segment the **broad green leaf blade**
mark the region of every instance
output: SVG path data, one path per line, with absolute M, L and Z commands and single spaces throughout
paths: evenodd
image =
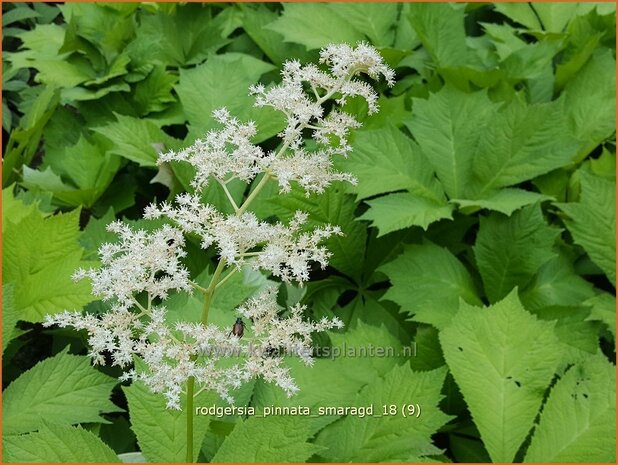
M 483 129 L 483 137 L 473 164 L 473 171 L 475 175 L 474 198 L 482 198 L 493 189 L 514 185 L 569 164 L 576 156 L 581 144 L 571 134 L 564 110 L 563 100 L 558 100 L 547 104 L 527 105 L 519 101 L 515 101 L 495 115 L 491 123 Z
M 176 98 L 171 94 L 172 90 L 178 79 L 177 75 L 166 72 L 164 66 L 155 66 L 154 68 L 146 78 L 136 84 L 133 94 L 133 98 L 138 106 L 140 115 L 145 115 L 152 112 L 162 111 L 166 109 L 170 103 L 176 102 Z
M 121 461 L 111 448 L 94 434 L 79 427 L 64 426 L 51 423 L 47 423 L 36 432 L 15 436 L 3 436 L 3 458 L 6 463 L 121 463 Z
M 583 247 L 593 261 L 603 270 L 615 287 L 616 281 L 616 208 L 615 199 L 616 185 L 615 181 L 591 174 L 580 170 L 581 194 L 580 201 L 576 203 L 561 203 L 557 205 L 569 218 L 565 220 L 565 224 L 572 235 L 575 242 Z
M 432 443 L 431 436 L 450 418 L 437 407 L 441 397 L 441 389 L 446 373 L 444 368 L 426 372 L 415 372 L 407 365 L 396 366 L 382 379 L 377 379 L 366 387 L 356 398 L 352 405 L 359 407 L 373 405 L 374 415 L 366 417 L 348 416 L 328 426 L 318 434 L 315 443 L 328 448 L 319 454 L 331 462 L 381 461 L 415 461 L 424 456 L 437 454 L 438 450 Z M 421 417 L 408 414 L 405 418 L 400 409 L 411 403 L 421 405 Z M 396 415 L 384 415 L 382 405 L 395 405 L 398 411 Z
M 358 199 L 363 199 L 380 194 L 406 189 L 415 194 L 437 202 L 444 201 L 444 194 L 439 182 L 435 178 L 435 173 L 418 145 L 398 129 L 390 127 L 377 130 L 366 130 L 357 132 L 354 137 L 353 151 L 351 156 L 343 160 L 337 160 L 337 167 L 341 170 L 354 174 L 358 181 L 356 185 L 350 187 L 350 191 L 357 194 Z
M 131 386 L 122 387 L 128 402 L 131 427 L 137 437 L 143 455 L 151 462 L 184 462 L 186 458 L 186 446 L 187 428 L 186 411 L 166 409 L 166 399 L 160 394 L 154 394 L 141 382 L 134 382 Z M 209 420 L 208 416 L 195 415 L 193 437 L 194 444 L 193 457 L 196 459 L 208 427 Z M 202 405 L 205 395 L 200 395 L 194 401 L 196 406 Z
M 274 69 L 272 65 L 245 54 L 233 53 L 214 56 L 205 63 L 194 68 L 181 71 L 179 82 L 175 87 L 190 125 L 190 137 L 203 137 L 207 131 L 220 126 L 212 117 L 212 111 L 226 106 L 230 113 L 242 121 L 251 120 L 256 122 L 258 133 L 254 142 L 260 142 L 271 137 L 279 132 L 285 125 L 283 115 L 270 108 L 254 108 L 254 99 L 248 93 L 248 88 L 257 82 L 262 75 Z
M 616 408 L 615 391 L 616 381 L 615 366 L 606 360 L 602 354 L 589 358 L 586 362 L 571 367 L 552 389 L 542 412 L 539 424 L 536 428 L 525 457 L 525 462 L 591 462 L 614 463 L 616 459 Z
M 89 422 L 96 423 L 105 422 L 100 413 L 123 411 L 109 400 L 112 388 L 117 384 L 116 380 L 92 368 L 87 357 L 77 356 L 62 352 L 54 357 L 44 360 L 12 382 L 3 394 L 3 431 L 4 435 L 22 433 L 39 429 L 44 421 L 65 424 L 85 423 Z
M 513 462 L 516 453 L 532 427 L 542 402 L 544 392 L 550 383 L 558 364 L 562 349 L 553 332 L 553 324 L 539 321 L 522 307 L 516 292 L 512 292 L 508 297 L 492 306 L 484 308 L 473 307 L 463 303 L 449 326 L 440 333 L 440 340 L 447 363 L 463 395 L 486 448 L 494 462 Z
M 600 321 L 604 323 L 615 338 L 616 336 L 616 300 L 615 296 L 608 293 L 602 293 L 587 300 L 584 304 L 592 307 L 591 313 L 587 320 Z
M 333 12 L 343 18 L 356 29 L 366 35 L 372 44 L 377 47 L 386 47 L 392 45 L 395 36 L 394 25 L 397 20 L 399 4 L 395 3 L 380 3 L 364 2 L 362 3 L 330 3 L 328 5 Z
M 142 166 L 154 167 L 157 163 L 158 155 L 157 151 L 155 147 L 161 143 L 166 148 L 171 142 L 171 138 L 167 135 L 154 123 L 146 119 L 139 119 L 119 114 L 115 114 L 117 121 L 103 126 L 93 128 L 93 130 L 109 139 L 114 144 L 110 152 L 114 154 L 135 162 Z
M 305 418 L 278 416 L 270 416 L 265 418 L 252 417 L 246 420 L 238 422 L 231 433 L 227 437 L 212 459 L 210 463 L 243 462 L 294 462 L 298 463 L 305 462 L 322 448 L 306 441 L 310 438 L 309 425 Z
M 402 312 L 413 315 L 413 320 L 433 325 L 440 330 L 448 324 L 457 311 L 459 299 L 475 305 L 481 304 L 475 284 L 470 274 L 465 267 L 448 249 L 429 243 L 421 245 L 411 245 L 405 248 L 403 253 L 394 260 L 380 267 L 379 270 L 384 272 L 390 279 L 392 287 L 387 290 L 384 299 L 392 300 L 401 306 Z
M 294 42 L 305 46 L 308 50 L 320 48 L 332 43 L 343 43 L 354 44 L 365 37 L 363 33 L 355 28 L 353 24 L 345 18 L 339 15 L 326 3 L 285 3 L 282 16 L 266 27 L 281 34 L 286 42 Z
M 472 174 L 473 158 L 478 151 L 482 135 L 491 124 L 495 114 L 497 104 L 491 102 L 485 92 L 466 94 L 448 86 L 431 95 L 427 100 L 415 99 L 413 117 L 407 125 L 432 166 L 450 198 L 466 198 Z
M 481 217 L 480 226 L 474 250 L 475 258 L 483 281 L 486 294 L 493 303 L 505 297 L 516 286 L 524 287 L 542 265 L 555 256 L 552 247 L 560 231 L 547 225 L 543 217 L 540 206 L 536 204 L 524 208 L 516 212 L 510 218 L 495 213 L 487 217 Z
M 468 64 L 467 56 L 468 52 L 466 44 L 464 26 L 464 10 L 463 5 L 452 4 L 412 3 L 410 7 L 409 20 L 423 44 L 439 67 L 453 67 Z
M 530 283 L 520 294 L 522 302 L 526 308 L 533 310 L 555 305 L 566 306 L 579 305 L 587 299 L 592 298 L 595 293 L 591 284 L 574 272 L 572 264 L 564 254 L 560 254 L 543 265 Z
M 379 236 L 412 226 L 419 226 L 425 230 L 432 223 L 445 218 L 452 219 L 452 213 L 453 207 L 445 202 L 439 202 L 411 193 L 394 193 L 367 201 L 371 208 L 358 219 L 370 220 L 373 226 L 378 228 Z
M 13 337 L 13 333 L 16 325 L 19 319 L 19 316 L 16 310 L 14 300 L 14 288 L 13 284 L 3 284 L 2 287 L 2 353 Z
M 586 146 L 580 154 L 582 158 L 589 154 L 598 144 L 609 138 L 615 133 L 616 125 L 616 108 L 614 104 L 616 97 L 616 76 L 615 72 L 616 64 L 613 51 L 607 49 L 600 49 L 592 57 L 583 68 L 565 88 L 565 106 L 572 125 L 572 130 L 579 139 L 586 142 Z
M 475 200 L 467 199 L 451 199 L 451 202 L 457 204 L 463 209 L 475 209 L 480 208 L 499 212 L 509 216 L 516 210 L 528 205 L 538 202 L 552 199 L 552 197 L 529 191 L 517 188 L 506 188 L 493 192 L 488 192 L 480 199 Z
M 9 219 L 4 218 L 5 227 L 3 255 L 3 277 L 5 283 L 13 283 L 15 287 L 15 305 L 21 320 L 36 322 L 42 321 L 45 314 L 57 313 L 66 310 L 77 310 L 93 300 L 89 285 L 85 280 L 75 284 L 71 278 L 75 270 L 85 264 L 81 260 L 83 251 L 78 242 L 79 234 L 79 209 L 66 214 L 60 214 L 47 218 L 37 211 L 33 211 L 18 223 L 14 223 Z

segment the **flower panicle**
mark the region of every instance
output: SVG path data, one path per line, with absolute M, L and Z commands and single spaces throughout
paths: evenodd
M 334 156 L 347 156 L 352 150 L 349 141 L 350 131 L 362 126 L 354 116 L 342 108 L 350 97 L 361 97 L 367 102 L 369 114 L 378 111 L 378 94 L 359 75 L 363 74 L 372 79 L 384 78 L 389 86 L 394 84 L 394 74 L 374 48 L 362 42 L 353 47 L 347 44 L 329 45 L 320 52 L 320 66 L 292 60 L 284 63 L 279 84 L 268 86 L 257 84 L 249 89 L 257 107 L 271 107 L 285 115 L 285 125 L 279 134 L 281 141 L 278 150 L 266 151 L 253 142 L 258 132 L 255 122 L 241 122 L 225 108 L 215 110 L 212 115 L 221 128 L 212 130 L 185 149 L 161 154 L 158 163 L 180 162 L 190 164 L 196 171 L 191 184 L 195 192 L 178 194 L 173 200 L 149 205 L 144 209 L 144 219 L 166 221 L 161 227 L 145 230 L 116 220 L 106 228 L 119 238 L 98 248 L 100 267 L 75 270 L 74 280 L 89 279 L 94 295 L 110 304 L 109 310 L 100 314 L 65 312 L 45 317 L 44 326 L 72 327 L 87 332 L 93 363 L 120 366 L 124 371 L 121 380 L 142 380 L 153 392 L 165 395 L 168 408 L 180 410 L 184 384 L 193 378 L 199 390 L 215 391 L 224 399 L 233 402 L 232 392 L 247 381 L 259 377 L 280 387 L 291 397 L 299 389 L 285 364 L 285 352 L 298 356 L 307 366 L 313 363 L 311 343 L 312 334 L 342 328 L 344 323 L 337 318 L 306 319 L 307 307 L 299 304 L 292 306 L 282 317 L 275 287 L 269 286 L 237 308 L 237 314 L 248 327 L 244 338 L 240 339 L 234 331 L 211 324 L 171 320 L 164 302 L 170 293 L 199 291 L 212 296 L 217 281 L 206 289 L 192 281 L 184 261 L 187 255 L 185 236 L 197 238 L 202 249 L 216 249 L 221 266 L 228 267 L 227 276 L 245 266 L 264 272 L 283 282 L 308 282 L 313 265 L 327 268 L 331 254 L 325 244 L 331 237 L 344 235 L 339 225 L 318 225 L 306 212 L 298 211 L 286 221 L 266 221 L 248 209 L 249 202 L 270 178 L 275 179 L 282 194 L 298 186 L 308 195 L 324 193 L 333 182 L 357 183 L 353 175 L 334 169 Z M 226 213 L 202 201 L 202 192 L 213 180 L 228 198 L 233 213 Z M 228 188 L 231 182 L 252 183 L 259 175 L 263 176 L 242 205 Z M 218 363 L 232 353 L 238 355 L 238 363 Z M 136 358 L 143 362 L 133 367 Z

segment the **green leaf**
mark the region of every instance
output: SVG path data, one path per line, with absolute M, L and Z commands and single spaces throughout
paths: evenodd
M 532 6 L 527 4 L 511 3 L 497 3 L 493 6 L 497 11 L 532 30 L 542 30 L 542 27 L 536 14 Z
M 435 178 L 434 171 L 418 145 L 396 128 L 389 127 L 378 130 L 368 130 L 360 131 L 355 134 L 352 155 L 348 158 L 337 161 L 337 167 L 344 171 L 351 172 L 358 180 L 357 185 L 350 187 L 350 191 L 357 194 L 358 199 L 363 199 L 380 194 L 397 191 L 405 189 L 415 194 L 437 202 L 444 200 L 444 194 L 439 182 Z
M 308 50 L 317 49 L 333 43 L 343 43 L 353 44 L 364 38 L 363 33 L 355 28 L 351 22 L 334 11 L 328 3 L 285 3 L 283 12 L 279 18 L 267 26 L 267 28 L 280 33 L 286 42 L 292 42 L 304 45 Z
M 306 441 L 310 438 L 308 423 L 296 417 L 271 416 L 264 418 L 253 417 L 238 423 L 224 441 L 210 463 L 241 462 L 294 462 L 298 463 L 305 462 L 321 448 Z
M 270 10 L 265 4 L 255 3 L 239 3 L 235 5 L 242 11 L 242 20 L 243 28 L 252 41 L 256 43 L 268 58 L 276 65 L 280 67 L 284 61 L 290 57 L 295 57 L 302 59 L 309 55 L 304 47 L 298 44 L 284 43 L 282 35 L 272 30 L 265 27 L 274 21 L 279 17 L 278 13 Z
M 11 185 L 2 190 L 2 232 L 4 232 L 6 226 L 11 223 L 18 223 L 33 212 L 37 211 L 37 203 L 25 203 L 23 199 L 16 197 L 13 193 L 15 186 Z
M 155 147 L 160 144 L 166 146 L 171 143 L 172 139 L 168 136 L 156 125 L 152 122 L 146 119 L 140 119 L 115 113 L 116 121 L 100 127 L 93 128 L 93 130 L 109 139 L 114 144 L 110 152 L 144 166 L 148 166 L 152 167 L 156 166 L 158 155 L 157 151 Z
M 242 121 L 251 120 L 255 121 L 259 132 L 254 142 L 260 142 L 269 138 L 281 131 L 285 125 L 282 115 L 270 108 L 257 108 L 253 106 L 254 98 L 248 95 L 248 87 L 255 84 L 262 75 L 274 69 L 272 65 L 245 54 L 233 53 L 228 53 L 224 55 L 218 55 L 211 58 L 204 64 L 188 70 L 181 70 L 179 83 L 175 87 L 191 127 L 190 136 L 201 137 L 209 130 L 220 127 L 218 123 L 212 118 L 212 112 L 224 106 L 236 117 Z M 234 72 L 230 73 L 231 68 Z
M 465 39 L 464 22 L 464 10 L 463 5 L 448 4 L 412 3 L 410 7 L 409 20 L 424 46 L 439 67 L 453 67 L 468 64 L 468 50 Z
M 135 22 L 130 12 L 125 12 L 93 3 L 66 3 L 59 6 L 67 23 L 72 23 L 80 37 L 84 38 L 100 50 L 107 62 L 111 62 L 126 45 L 134 34 Z
M 528 286 L 520 293 L 520 297 L 525 307 L 532 310 L 555 305 L 567 306 L 577 305 L 594 296 L 593 286 L 575 273 L 571 262 L 563 253 L 543 264 Z
M 23 435 L 3 437 L 3 459 L 8 463 L 47 463 L 51 462 L 60 463 L 120 463 L 120 460 L 113 450 L 94 434 L 79 427 L 64 426 L 51 423 L 47 423 L 39 431 Z
M 474 252 L 479 271 L 483 280 L 485 291 L 490 301 L 495 302 L 506 296 L 516 286 L 522 287 L 527 284 L 540 267 L 556 255 L 552 250 L 553 244 L 561 230 L 548 226 L 545 222 L 539 204 L 521 208 L 510 217 L 495 213 L 485 217 L 481 217 L 479 230 L 474 248 Z
M 109 400 L 111 391 L 118 381 L 102 373 L 91 367 L 89 357 L 77 356 L 63 352 L 53 357 L 41 361 L 10 384 L 3 394 L 3 433 L 7 435 L 27 432 L 39 429 L 44 421 L 65 424 L 85 423 L 89 422 L 96 423 L 106 422 L 100 415 L 101 413 L 118 412 L 123 411 Z
M 92 207 L 110 185 L 116 173 L 120 167 L 120 158 L 106 151 L 102 144 L 88 140 L 82 135 L 75 145 L 65 148 L 62 157 L 46 157 L 52 168 L 48 167 L 45 171 L 37 171 L 24 167 L 24 185 L 29 188 L 39 188 L 53 193 L 55 198 L 62 203 L 73 207 L 83 205 L 88 208 Z M 73 185 L 65 183 L 60 176 L 71 181 Z
M 572 131 L 581 140 L 586 142 L 586 147 L 581 152 L 581 158 L 585 157 L 599 144 L 610 137 L 615 133 L 616 123 L 616 109 L 613 103 L 616 98 L 616 77 L 613 71 L 616 66 L 614 55 L 612 51 L 604 48 L 597 51 L 578 74 L 565 88 L 565 105 L 567 114 L 570 119 Z
M 134 382 L 131 386 L 122 387 L 128 402 L 131 427 L 137 437 L 142 453 L 149 462 L 184 462 L 186 457 L 187 420 L 185 411 L 166 409 L 166 399 L 160 394 L 154 394 L 141 382 Z M 209 416 L 195 415 L 194 420 L 193 440 L 194 442 L 193 457 L 196 458 L 208 427 Z M 195 398 L 195 405 L 200 407 L 204 398 L 205 393 Z
M 378 379 L 367 386 L 356 397 L 352 405 L 359 406 L 373 405 L 375 411 L 373 416 L 364 417 L 348 416 L 328 426 L 317 435 L 316 444 L 329 448 L 320 454 L 330 462 L 383 461 L 416 461 L 421 457 L 439 453 L 432 442 L 431 437 L 450 418 L 437 407 L 441 397 L 440 393 L 446 373 L 444 368 L 426 372 L 413 372 L 408 365 L 394 367 L 383 379 Z M 409 414 L 405 418 L 400 409 L 412 402 L 422 407 L 422 419 Z M 383 415 L 382 405 L 395 405 L 398 411 L 396 415 Z
M 552 197 L 534 192 L 516 188 L 505 188 L 495 191 L 487 192 L 482 199 L 473 200 L 467 199 L 451 199 L 451 202 L 459 205 L 461 209 L 485 209 L 502 213 L 509 216 L 516 210 L 528 205 L 546 200 L 551 200 Z
M 452 219 L 452 206 L 448 205 L 444 202 L 443 204 L 411 193 L 395 193 L 367 201 L 371 209 L 358 218 L 372 221 L 372 226 L 379 228 L 379 236 L 398 230 L 413 226 L 419 226 L 426 230 L 431 223 L 445 218 Z
M 599 324 L 596 322 L 588 321 L 587 318 L 590 314 L 590 309 L 586 307 L 570 305 L 571 306 L 550 306 L 532 310 L 533 313 L 540 319 L 546 321 L 556 321 L 554 330 L 557 338 L 566 345 L 578 349 L 575 351 L 563 351 L 562 358 L 568 363 L 577 362 L 581 359 L 582 353 L 595 354 L 599 352 L 599 343 L 598 339 L 599 329 Z
M 140 115 L 145 115 L 152 112 L 164 111 L 171 103 L 177 101 L 171 92 L 178 79 L 177 75 L 167 72 L 163 66 L 155 66 L 148 76 L 143 80 L 136 84 L 132 96 L 138 107 L 138 111 Z
M 539 321 L 523 309 L 515 291 L 508 297 L 492 306 L 485 308 L 473 307 L 463 303 L 449 326 L 441 332 L 440 338 L 446 361 L 463 395 L 486 448 L 493 462 L 512 462 L 519 448 L 531 429 L 542 402 L 544 391 L 549 385 L 556 369 L 562 349 L 553 332 L 553 324 Z
M 539 424 L 536 428 L 524 460 L 526 462 L 615 462 L 616 413 L 615 390 L 616 381 L 615 366 L 607 361 L 601 354 L 590 358 L 586 362 L 571 367 L 552 388 L 541 415 Z
M 394 260 L 380 267 L 379 270 L 384 272 L 389 278 L 392 285 L 383 297 L 400 305 L 403 312 L 414 316 L 413 320 L 433 325 L 440 330 L 447 325 L 455 314 L 460 298 L 471 304 L 481 304 L 475 284 L 471 276 L 463 264 L 445 248 L 440 247 L 431 243 L 420 245 L 411 245 L 406 247 L 403 253 Z
M 333 12 L 347 21 L 357 30 L 365 34 L 372 44 L 377 47 L 384 47 L 392 45 L 394 40 L 394 30 L 393 26 L 397 20 L 399 5 L 395 3 L 331 3 L 327 5 Z
M 414 99 L 413 117 L 408 126 L 436 173 L 449 197 L 459 199 L 466 198 L 472 174 L 473 159 L 478 151 L 482 135 L 493 122 L 497 105 L 491 102 L 484 91 L 467 95 L 446 85 L 440 92 L 431 95 L 428 100 Z
M 368 201 L 370 208 L 361 218 L 373 221 L 373 225 L 379 228 L 380 235 L 415 225 L 426 229 L 429 224 L 442 218 L 450 218 L 452 207 L 447 204 L 443 190 L 436 178 L 435 174 L 418 145 L 396 128 L 390 126 L 379 130 L 360 131 L 355 136 L 353 157 L 337 162 L 338 167 L 355 175 L 359 183 L 349 189 L 361 199 L 384 193 L 405 189 L 407 193 L 396 193 Z
M 14 288 L 13 284 L 3 284 L 2 287 L 2 353 L 13 337 L 15 327 L 19 319 L 19 315 L 16 310 L 14 302 Z
M 616 297 L 608 293 L 603 293 L 587 300 L 584 304 L 592 307 L 592 309 L 588 320 L 596 321 L 600 321 L 604 323 L 615 338 L 616 336 Z
M 615 197 L 616 187 L 615 180 L 611 180 L 588 173 L 580 170 L 581 193 L 580 201 L 576 203 L 561 203 L 556 205 L 570 218 L 565 219 L 565 224 L 572 235 L 575 243 L 581 245 L 588 254 L 594 263 L 602 269 L 615 287 L 616 281 L 616 218 Z
M 474 158 L 473 171 L 477 179 L 473 188 L 475 198 L 483 198 L 485 193 L 494 189 L 517 184 L 566 165 L 573 161 L 581 144 L 571 136 L 562 101 L 556 101 L 546 104 L 528 105 L 515 101 L 494 116 L 490 125 L 484 128 L 482 141 L 477 149 L 478 153 Z
M 234 8 L 226 8 L 213 18 L 213 8 L 206 4 L 184 4 L 177 7 L 173 13 L 157 12 L 153 14 L 144 11 L 140 16 L 140 23 L 136 31 L 136 37 L 126 48 L 135 66 L 141 66 L 145 64 L 159 64 L 164 66 L 183 67 L 203 62 L 210 55 L 231 41 L 226 37 L 240 24 L 240 20 Z
M 40 17 L 40 14 L 25 4 L 21 4 L 17 3 L 15 7 L 2 14 L 2 27 L 5 28 L 11 24 L 29 19 Z
M 77 310 L 93 300 L 89 284 L 83 280 L 76 284 L 70 278 L 76 269 L 86 264 L 81 261 L 83 251 L 78 242 L 79 234 L 79 209 L 67 214 L 59 214 L 45 219 L 38 211 L 34 211 L 17 223 L 3 218 L 6 223 L 5 229 L 3 255 L 3 277 L 5 283 L 13 283 L 15 287 L 15 305 L 21 320 L 39 322 L 43 320 L 44 315 L 61 312 L 67 309 Z

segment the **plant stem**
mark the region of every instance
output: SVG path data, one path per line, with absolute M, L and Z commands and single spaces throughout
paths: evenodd
M 193 463 L 193 416 L 194 384 L 195 382 L 194 377 L 190 377 L 187 382 L 186 398 L 186 408 L 187 422 L 186 426 L 187 432 L 186 443 L 187 441 L 186 454 L 186 463 Z

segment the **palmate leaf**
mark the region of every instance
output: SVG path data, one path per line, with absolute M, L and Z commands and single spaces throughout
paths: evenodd
M 569 369 L 555 385 L 550 392 L 525 457 L 525 462 L 602 462 L 611 463 L 615 462 L 616 438 L 615 366 L 606 360 L 604 356 L 599 354 Z
M 40 428 L 44 420 L 56 423 L 67 424 L 85 423 L 89 422 L 98 423 L 106 421 L 98 415 L 102 413 L 123 411 L 109 400 L 112 389 L 118 381 L 92 368 L 88 357 L 76 356 L 63 352 L 54 357 L 44 360 L 12 382 L 3 394 L 3 435 L 9 435 L 33 431 Z
M 351 172 L 358 178 L 358 184 L 350 188 L 361 199 L 380 194 L 406 189 L 407 193 L 395 193 L 367 201 L 370 208 L 361 218 L 369 220 L 379 229 L 380 235 L 415 225 L 426 229 L 431 223 L 441 219 L 451 217 L 452 206 L 447 204 L 443 189 L 435 177 L 434 172 L 418 145 L 396 128 L 390 127 L 379 130 L 360 131 L 356 134 L 353 146 L 353 155 L 347 159 L 338 161 L 337 166 L 342 170 Z
M 281 34 L 286 42 L 294 42 L 305 46 L 308 50 L 321 48 L 331 43 L 344 43 L 353 44 L 364 38 L 363 32 L 356 29 L 352 23 L 335 12 L 328 3 L 285 3 L 282 15 L 266 27 Z
M 243 462 L 251 463 L 258 462 L 294 462 L 299 463 L 307 461 L 310 457 L 321 450 L 319 446 L 307 442 L 310 436 L 309 425 L 303 418 L 279 416 L 273 416 L 264 418 L 253 417 L 237 423 L 232 432 L 226 438 L 210 463 Z
M 212 118 L 212 111 L 225 106 L 231 113 L 242 121 L 251 120 L 255 121 L 258 131 L 255 142 L 260 142 L 278 133 L 284 126 L 283 116 L 279 113 L 270 108 L 254 108 L 254 98 L 248 95 L 248 88 L 257 82 L 262 75 L 273 70 L 274 66 L 245 54 L 233 53 L 211 57 L 206 63 L 191 69 L 181 71 L 179 83 L 175 87 L 190 125 L 190 132 L 189 139 L 197 137 L 203 137 L 208 130 L 221 126 Z M 231 68 L 235 71 L 230 74 Z
M 509 216 L 515 211 L 527 205 L 546 200 L 554 199 L 549 196 L 517 188 L 504 188 L 499 190 L 492 190 L 485 193 L 481 199 L 472 200 L 468 199 L 451 199 L 452 203 L 458 204 L 462 212 L 466 210 L 486 209 L 499 212 Z
M 107 138 L 113 144 L 110 152 L 114 154 L 135 162 L 143 166 L 155 167 L 157 163 L 158 155 L 156 148 L 157 144 L 162 144 L 166 148 L 173 143 L 173 139 L 162 131 L 155 123 L 146 119 L 140 119 L 115 113 L 116 121 L 109 123 L 103 126 L 92 128 L 95 132 Z
M 78 310 L 93 300 L 89 285 L 85 280 L 75 284 L 71 278 L 73 271 L 86 263 L 81 261 L 83 251 L 78 242 L 79 234 L 79 209 L 70 213 L 57 215 L 47 218 L 37 211 L 33 211 L 16 224 L 9 219 L 3 218 L 5 225 L 3 256 L 3 277 L 5 283 L 13 283 L 15 291 L 15 304 L 20 320 L 38 322 L 43 320 L 44 315 L 56 313 L 69 309 Z
M 463 395 L 486 448 L 494 462 L 512 462 L 517 451 L 529 432 L 543 400 L 543 393 L 550 383 L 559 362 L 562 349 L 554 334 L 552 323 L 539 321 L 522 307 L 515 291 L 503 300 L 490 307 L 480 308 L 463 303 L 449 326 L 440 333 L 440 340 L 446 361 Z
M 490 101 L 485 92 L 466 94 L 446 85 L 442 90 L 426 99 L 414 99 L 414 115 L 411 121 L 407 124 L 436 173 L 449 197 L 456 199 L 466 198 L 472 175 L 473 160 L 479 149 L 482 135 L 493 122 L 498 105 Z
M 529 105 L 516 100 L 503 107 L 490 101 L 484 92 L 465 93 L 448 86 L 426 99 L 414 100 L 415 110 L 413 116 L 407 124 L 436 173 L 451 201 L 465 208 L 486 208 L 508 214 L 526 205 L 549 198 L 532 192 L 510 187 L 571 163 L 576 157 L 583 143 L 571 136 L 570 124 L 565 113 L 565 100 L 558 100 L 550 103 Z
M 421 405 L 421 419 L 411 416 L 405 417 L 398 411 L 397 415 L 383 415 L 383 412 L 374 412 L 374 416 L 362 418 L 348 416 L 324 428 L 317 436 L 315 443 L 328 448 L 319 454 L 331 462 L 378 461 L 415 461 L 424 456 L 437 454 L 439 450 L 432 444 L 431 437 L 450 418 L 437 407 L 441 397 L 440 391 L 447 371 L 443 368 L 432 371 L 414 372 L 408 365 L 396 366 L 382 379 L 375 380 L 360 392 L 351 404 L 357 406 L 373 405 L 375 409 L 381 409 L 383 405 L 395 404 L 398 408 L 411 402 Z
M 215 9 L 207 4 L 193 4 L 178 5 L 173 12 L 166 13 L 160 12 L 154 13 L 141 11 L 139 24 L 135 38 L 126 48 L 135 67 L 156 64 L 166 67 L 184 67 L 201 63 L 212 53 L 230 43 L 229 34 L 240 25 L 240 18 L 235 8 L 226 8 L 215 16 Z
M 468 50 L 465 39 L 464 20 L 464 10 L 463 5 L 418 3 L 411 3 L 410 7 L 409 20 L 423 44 L 439 67 L 453 67 L 468 64 Z
M 488 191 L 517 184 L 566 165 L 574 159 L 580 147 L 580 143 L 570 135 L 569 127 L 562 100 L 544 104 L 527 105 L 517 100 L 495 114 L 490 125 L 483 128 L 483 136 L 473 163 L 474 185 L 469 194 L 476 198 L 483 198 Z
M 545 307 L 558 305 L 563 306 L 579 305 L 587 299 L 592 298 L 595 294 L 592 284 L 576 274 L 571 263 L 565 254 L 559 254 L 540 267 L 537 273 L 527 287 L 520 292 L 520 297 L 525 307 L 531 310 L 539 309 Z
M 565 88 L 565 106 L 574 134 L 586 143 L 580 152 L 580 159 L 588 155 L 596 146 L 615 133 L 616 123 L 616 109 L 613 103 L 616 98 L 616 76 L 614 70 L 616 66 L 614 54 L 611 50 L 604 48 L 596 51 L 587 63 Z
M 556 255 L 552 250 L 553 243 L 560 233 L 559 229 L 548 226 L 545 222 L 539 204 L 520 209 L 510 217 L 495 213 L 487 217 L 481 217 L 480 227 L 474 248 L 474 252 L 479 271 L 482 277 L 486 294 L 492 302 L 502 299 L 516 286 L 522 287 L 527 284 L 540 267 Z
M 432 325 L 439 329 L 444 328 L 451 320 L 455 314 L 460 299 L 475 305 L 481 304 L 475 284 L 470 274 L 462 263 L 448 250 L 431 243 L 426 243 L 422 245 L 411 245 L 406 247 L 403 253 L 394 260 L 380 267 L 379 270 L 384 272 L 390 279 L 392 286 L 382 298 L 393 301 L 401 306 L 402 312 L 412 315 L 414 320 Z
M 121 461 L 111 448 L 94 434 L 79 427 L 64 426 L 49 422 L 35 432 L 23 435 L 3 437 L 3 461 L 9 463 L 120 463 Z
M 556 205 L 570 218 L 565 219 L 565 224 L 572 235 L 575 242 L 583 247 L 590 257 L 605 273 L 615 287 L 616 281 L 616 226 L 615 195 L 616 187 L 615 180 L 608 179 L 580 170 L 581 194 L 580 201 L 576 203 L 561 203 Z

